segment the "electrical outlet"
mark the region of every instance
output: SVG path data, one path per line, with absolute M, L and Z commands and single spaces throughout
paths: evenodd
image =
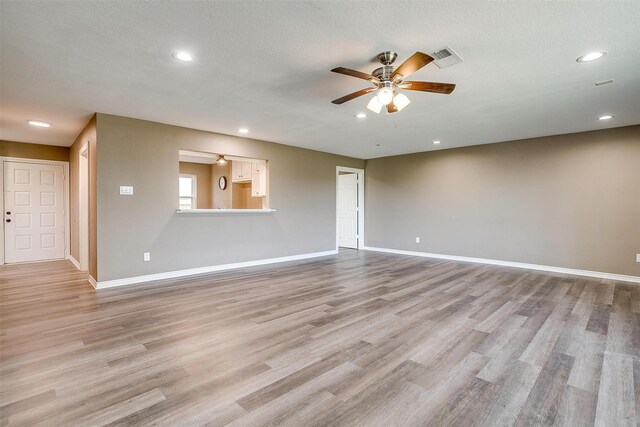
M 145 262 L 150 261 L 150 254 L 149 252 L 145 252 L 143 255 L 143 259 Z
M 119 194 L 121 195 L 125 195 L 129 196 L 133 195 L 133 186 L 120 186 L 120 190 Z
M 420 243 L 420 237 L 416 237 L 415 240 L 416 243 Z
M 640 263 L 640 254 L 636 254 L 636 262 Z

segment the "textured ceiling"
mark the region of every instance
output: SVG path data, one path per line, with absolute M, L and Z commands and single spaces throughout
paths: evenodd
M 636 124 L 640 123 L 640 1 L 511 2 L 219 1 L 205 2 L 1 1 L 0 130 L 2 139 L 69 146 L 95 111 L 235 135 L 239 127 L 247 126 L 253 138 L 365 158 Z M 329 72 L 338 65 L 369 72 L 378 66 L 373 59 L 380 50 L 395 50 L 400 55 L 396 65 L 418 50 L 430 53 L 449 44 L 465 61 L 442 70 L 432 64 L 415 73 L 410 79 L 457 83 L 452 95 L 406 92 L 413 102 L 399 114 L 372 114 L 360 121 L 353 114 L 365 110 L 369 95 L 336 107 L 330 100 L 368 86 L 366 82 Z M 576 57 L 596 49 L 610 52 L 604 59 L 590 63 L 576 64 Z M 196 60 L 188 64 L 175 61 L 171 53 L 180 49 L 191 51 Z M 25 123 L 29 118 L 52 122 L 51 129 L 32 128 Z M 606 112 L 616 116 L 606 123 L 595 119 Z M 595 82 L 614 78 L 615 83 L 595 88 Z M 443 142 L 434 147 L 434 138 Z

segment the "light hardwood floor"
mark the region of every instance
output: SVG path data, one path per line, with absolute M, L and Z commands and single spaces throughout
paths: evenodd
M 640 285 L 483 265 L 347 250 L 337 256 L 113 289 L 95 291 L 68 261 L 0 267 L 0 345 L 0 422 L 4 425 L 286 425 L 305 426 L 520 425 L 627 426 L 640 425 Z

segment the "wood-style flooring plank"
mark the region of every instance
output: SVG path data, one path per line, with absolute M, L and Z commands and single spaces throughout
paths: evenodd
M 0 426 L 103 425 L 373 426 L 390 425 L 486 426 L 507 425 L 609 426 L 640 425 L 640 285 L 502 267 L 344 249 L 337 256 L 195 276 L 96 291 L 68 261 L 0 266 Z

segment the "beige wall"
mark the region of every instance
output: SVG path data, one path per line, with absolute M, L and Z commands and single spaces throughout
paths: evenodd
M 640 251 L 640 125 L 613 129 L 375 159 L 366 161 L 366 245 L 370 246 L 520 262 L 640 276 L 640 265 L 634 258 Z M 415 244 L 415 236 L 421 237 L 421 243 Z
M 196 176 L 196 183 L 197 187 L 196 192 L 196 201 L 198 209 L 213 209 L 212 198 L 212 165 L 187 162 L 179 162 L 179 174 L 188 174 Z M 176 199 L 176 208 L 178 205 L 178 199 Z
M 80 151 L 87 143 L 89 150 L 88 156 L 89 172 L 89 184 L 88 188 L 89 196 L 89 272 L 92 277 L 97 278 L 97 215 L 96 182 L 97 178 L 96 171 L 97 164 L 96 159 L 96 117 L 95 114 L 70 147 L 70 217 L 71 227 L 70 234 L 71 244 L 70 253 L 76 260 L 80 261 L 79 224 L 79 163 Z
M 190 268 L 324 251 L 335 250 L 336 166 L 363 168 L 364 161 L 294 147 L 103 114 L 97 114 L 98 228 L 98 280 L 102 281 Z M 216 153 L 269 160 L 270 207 L 278 211 L 268 214 L 176 214 L 178 196 L 178 153 L 180 149 Z M 123 184 L 134 185 L 134 197 L 119 196 L 118 187 Z M 151 252 L 151 262 L 143 262 L 143 252 Z
M 232 187 L 231 178 L 231 164 L 229 161 L 226 165 L 220 165 L 216 164 L 212 165 L 212 174 L 213 198 L 214 209 L 227 209 L 231 208 Z M 221 176 L 225 176 L 227 183 L 227 187 L 223 190 L 219 188 L 219 179 Z
M 50 146 L 46 145 L 25 143 L 0 140 L 0 156 L 36 159 L 44 160 L 65 161 L 69 161 L 70 155 L 70 149 L 66 147 Z

